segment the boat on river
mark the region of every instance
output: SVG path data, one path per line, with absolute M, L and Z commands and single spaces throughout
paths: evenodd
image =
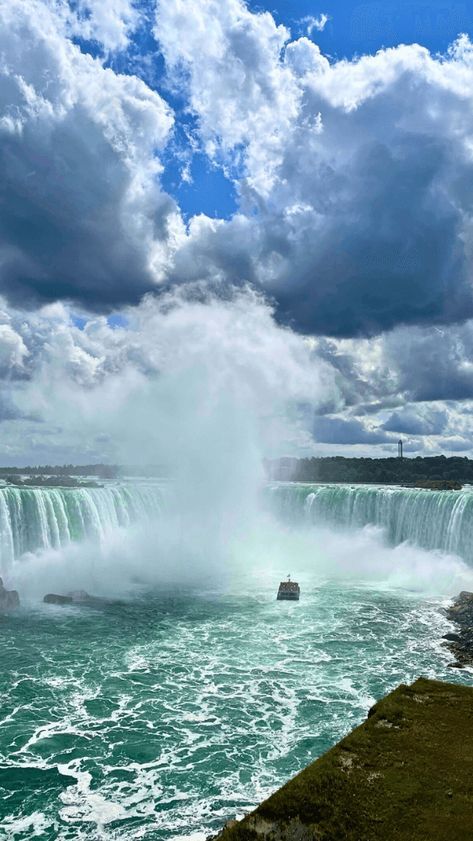
M 277 600 L 288 600 L 295 601 L 300 599 L 300 587 L 298 583 L 292 580 L 289 574 L 287 581 L 282 581 L 280 583 L 277 595 Z

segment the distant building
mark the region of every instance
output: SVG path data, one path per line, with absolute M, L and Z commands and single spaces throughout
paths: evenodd
M 399 440 L 398 443 L 398 458 L 402 459 L 403 457 L 403 444 L 402 440 Z

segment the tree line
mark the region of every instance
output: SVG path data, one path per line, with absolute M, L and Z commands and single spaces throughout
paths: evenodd
M 398 458 L 349 458 L 341 456 L 328 457 L 296 458 L 289 457 L 266 461 L 266 470 L 269 478 L 275 480 L 313 482 L 333 482 L 395 484 L 417 483 L 424 481 L 449 481 L 473 484 L 473 460 L 466 457 L 448 457 L 441 455 L 432 457 Z
M 15 475 L 54 476 L 95 476 L 104 479 L 114 479 L 120 474 L 120 469 L 117 465 L 100 464 L 78 465 L 66 464 L 64 465 L 47 465 L 35 466 L 13 467 L 0 467 L 0 476 Z

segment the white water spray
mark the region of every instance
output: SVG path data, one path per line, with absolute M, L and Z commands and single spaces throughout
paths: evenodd
M 217 582 L 262 568 L 274 570 L 274 575 L 306 569 L 314 575 L 341 574 L 349 567 L 349 575 L 388 579 L 409 554 L 407 548 L 395 553 L 387 547 L 407 541 L 419 547 L 467 556 L 473 535 L 469 498 L 434 492 L 366 488 L 278 488 L 270 507 L 273 513 L 264 512 L 260 497 L 263 484 L 262 457 L 308 441 L 297 407 L 337 396 L 325 369 L 302 338 L 275 325 L 270 309 L 254 295 L 243 293 L 231 301 L 148 301 L 139 311 L 139 323 L 127 329 L 127 343 L 139 342 L 139 367 L 128 366 L 85 389 L 79 389 L 56 355 L 44 369 L 44 385 L 36 395 L 46 422 L 60 422 L 76 440 L 106 432 L 116 444 L 116 460 L 122 463 L 167 464 L 173 487 L 165 492 L 166 507 L 160 490 L 149 491 L 153 502 L 138 497 L 145 490 L 129 487 L 73 490 L 9 490 L 0 492 L 2 566 L 13 563 L 10 583 L 41 596 L 41 590 L 83 588 L 107 594 L 131 589 L 134 585 L 155 586 Z M 334 543 L 316 530 L 331 525 L 339 531 L 362 528 L 372 523 L 383 530 L 362 543 L 354 562 L 354 541 Z M 428 554 L 410 568 L 436 570 L 450 568 L 456 581 L 459 561 Z M 440 574 L 439 590 L 450 590 L 449 575 Z

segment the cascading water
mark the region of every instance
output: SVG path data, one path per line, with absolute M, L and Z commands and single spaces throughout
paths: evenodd
M 425 549 L 434 549 L 456 554 L 468 561 L 473 561 L 473 489 L 458 491 L 435 491 L 396 487 L 361 485 L 322 485 L 295 483 L 276 483 L 267 487 L 266 494 L 272 513 L 284 522 L 295 525 L 335 526 L 339 529 L 362 528 L 367 525 L 374 525 L 383 529 L 391 546 L 407 541 Z M 51 548 L 59 549 L 73 542 L 88 539 L 100 541 L 114 530 L 147 519 L 156 519 L 169 501 L 169 488 L 157 483 L 130 483 L 96 488 L 0 488 L 0 569 L 6 570 L 11 562 L 25 553 Z
M 268 488 L 270 509 L 287 522 L 298 525 L 336 526 L 340 528 L 361 528 L 370 524 L 383 528 L 392 546 L 407 541 L 425 549 L 433 549 L 456 554 L 468 561 L 473 561 L 473 488 L 460 491 L 436 491 L 396 487 L 361 485 L 322 485 L 287 483 L 277 483 Z
M 0 569 L 5 570 L 11 562 L 25 553 L 50 548 L 59 549 L 74 541 L 79 541 L 87 538 L 101 540 L 114 529 L 127 526 L 144 518 L 155 518 L 163 508 L 165 497 L 163 488 L 156 484 L 137 484 L 112 485 L 99 488 L 24 488 L 5 487 L 0 489 Z

